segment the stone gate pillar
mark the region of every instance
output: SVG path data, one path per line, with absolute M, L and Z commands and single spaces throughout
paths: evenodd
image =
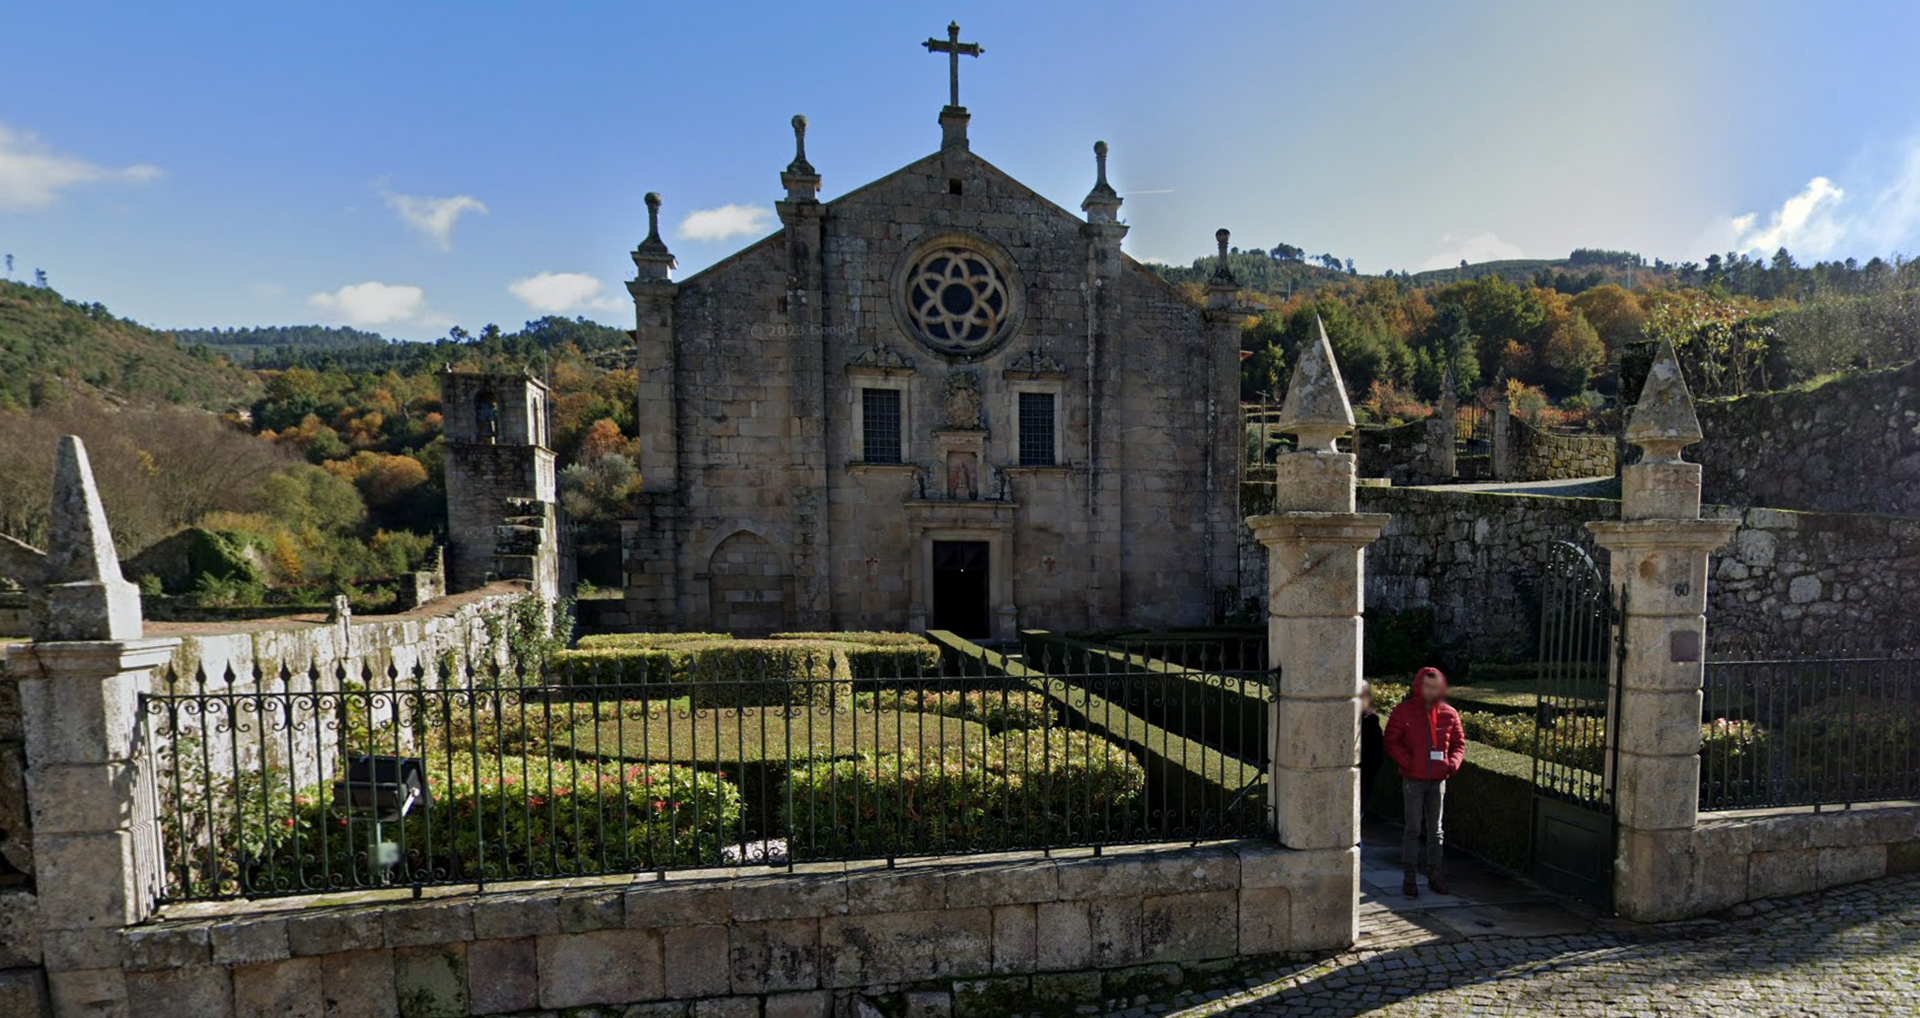
M 1519 480 L 1514 443 L 1514 423 L 1511 404 L 1507 398 L 1503 375 L 1498 383 L 1500 387 L 1487 416 L 1487 423 L 1489 431 L 1489 470 L 1493 480 Z
M 1457 478 L 1457 435 L 1458 419 L 1457 378 L 1450 364 L 1443 372 L 1442 388 L 1435 412 L 1427 421 L 1426 438 L 1429 447 L 1428 456 L 1430 483 L 1443 483 Z
M 1269 664 L 1280 671 L 1271 713 L 1269 795 L 1281 844 L 1302 853 L 1292 907 L 1296 950 L 1343 947 L 1357 939 L 1360 794 L 1358 764 L 1359 689 L 1362 678 L 1363 548 L 1377 538 L 1390 516 L 1356 512 L 1357 457 L 1337 451 L 1335 440 L 1353 428 L 1354 420 L 1324 327 L 1319 325 L 1317 339 L 1302 351 L 1289 386 L 1278 430 L 1296 435 L 1296 449 L 1276 462 L 1276 512 L 1246 521 L 1269 552 Z
M 1610 554 L 1610 584 L 1623 600 L 1616 719 L 1607 736 L 1616 749 L 1615 802 L 1619 828 L 1614 879 L 1615 906 L 1624 917 L 1644 922 L 1683 917 L 1692 832 L 1697 818 L 1702 685 L 1704 673 L 1708 553 L 1729 539 L 1737 523 L 1701 519 L 1701 466 L 1681 460 L 1681 449 L 1703 437 L 1674 349 L 1663 342 L 1625 429 L 1624 440 L 1643 449 L 1642 460 L 1622 472 L 1622 520 L 1588 523 L 1598 545 Z
M 7 665 L 18 680 L 28 764 L 28 792 L 45 969 L 56 1017 L 127 1014 L 129 1005 L 120 967 L 120 929 L 151 915 L 161 872 L 151 777 L 145 770 L 139 697 L 149 689 L 152 669 L 168 660 L 178 640 L 144 640 L 139 591 L 123 577 L 82 443 L 69 435 L 61 440 L 55 474 L 46 583 L 35 604 L 34 642 L 9 648 Z

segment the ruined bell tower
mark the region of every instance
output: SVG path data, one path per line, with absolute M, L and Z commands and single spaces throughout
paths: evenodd
M 446 448 L 445 469 L 448 511 L 447 570 L 449 591 L 472 590 L 496 579 L 524 579 L 531 583 L 535 592 L 551 600 L 559 596 L 562 584 L 561 530 L 557 502 L 555 454 L 550 446 L 550 388 L 527 374 L 488 374 L 448 370 L 442 374 L 442 401 Z

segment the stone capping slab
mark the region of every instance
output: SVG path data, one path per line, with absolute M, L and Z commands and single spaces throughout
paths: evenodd
M 949 910 L 1228 891 L 1249 887 L 1280 887 L 1321 876 L 1314 854 L 1292 851 L 1267 841 L 1108 847 L 1096 856 L 1090 849 L 1010 853 L 895 862 L 802 864 L 793 872 L 732 868 L 519 883 L 480 893 L 461 888 L 431 888 L 417 901 L 408 889 L 266 900 L 184 904 L 170 907 L 152 921 L 121 932 L 122 958 L 128 971 L 146 971 L 178 964 L 267 959 L 361 950 L 596 932 L 602 929 L 649 929 Z
M 1852 847 L 1920 840 L 1920 802 L 1903 801 L 1854 805 L 1850 809 L 1800 807 L 1703 814 L 1694 835 L 1698 841 L 1719 851 L 1744 850 L 1758 852 L 1816 848 Z

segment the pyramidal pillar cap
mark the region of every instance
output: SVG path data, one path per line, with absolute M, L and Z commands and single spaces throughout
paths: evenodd
M 76 435 L 62 437 L 56 458 L 45 568 L 45 583 L 34 606 L 33 638 L 37 642 L 115 641 L 140 639 L 143 635 L 139 589 L 124 578 L 83 442 Z
M 1316 315 L 1315 338 L 1302 349 L 1292 374 L 1277 428 L 1281 432 L 1296 435 L 1298 452 L 1320 454 L 1337 452 L 1336 439 L 1354 429 L 1355 422 L 1341 375 L 1322 321 Z
M 1624 439 L 1643 450 L 1643 462 L 1681 462 L 1681 449 L 1700 441 L 1704 437 L 1684 374 L 1670 341 L 1662 340 L 1651 365 L 1639 399 L 1632 410 L 1624 431 Z

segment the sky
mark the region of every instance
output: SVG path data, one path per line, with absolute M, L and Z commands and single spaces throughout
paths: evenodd
M 1564 257 L 1574 246 L 1629 249 L 1674 262 L 1786 246 L 1801 260 L 1920 253 L 1920 91 L 1911 70 L 1920 6 L 1907 0 L 1623 0 L 1574 4 L 1507 0 L 1206 3 L 885 2 L 838 4 L 504 2 L 112 4 L 65 0 L 10 8 L 0 82 L 0 245 L 21 280 L 40 268 L 63 294 L 160 327 L 341 323 L 413 340 L 556 313 L 630 325 L 628 253 L 645 234 L 644 192 L 663 193 L 662 229 L 684 276 L 771 231 L 795 112 L 809 116 L 808 154 L 830 199 L 937 149 L 948 67 L 919 44 L 954 19 L 986 52 L 960 70 L 973 150 L 1067 208 L 1077 208 L 1093 180 L 1092 142 L 1106 139 L 1133 257 L 1184 263 L 1209 251 L 1218 226 L 1246 249 L 1287 243 L 1353 260 L 1360 271 L 1413 270 L 1507 257 Z

